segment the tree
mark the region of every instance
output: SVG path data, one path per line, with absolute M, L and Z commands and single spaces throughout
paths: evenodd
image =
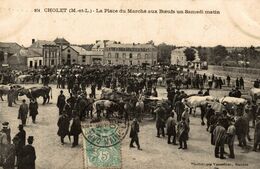
M 184 53 L 188 62 L 189 60 L 191 62 L 195 60 L 195 56 L 196 52 L 193 48 L 186 48 L 184 51 Z
M 162 43 L 158 45 L 158 62 L 162 63 L 166 63 L 170 64 L 171 57 L 171 53 L 174 48 L 175 50 L 175 47 L 171 45 L 167 45 L 166 43 Z
M 201 61 L 207 61 L 208 59 L 208 55 L 209 53 L 207 48 L 199 46 L 197 49 L 198 51 L 198 55 Z
M 217 46 L 212 49 L 212 55 L 211 57 L 215 64 L 220 65 L 224 59 L 225 59 L 228 54 L 228 52 L 224 46 L 220 45 Z

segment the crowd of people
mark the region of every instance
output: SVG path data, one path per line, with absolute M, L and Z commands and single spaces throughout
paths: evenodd
M 210 90 L 217 88 L 222 89 L 224 84 L 231 89 L 231 79 L 228 75 L 225 82 L 222 77 L 208 76 L 205 74 L 201 75 L 196 72 L 186 72 L 175 69 L 166 70 L 165 74 L 162 78 L 159 74 L 139 73 L 133 73 L 126 67 L 113 67 L 111 68 L 79 68 L 75 69 L 71 68 L 65 68 L 60 71 L 56 78 L 57 88 L 60 89 L 60 94 L 57 99 L 57 107 L 59 115 L 57 122 L 58 129 L 57 133 L 60 138 L 61 145 L 65 144 L 64 140 L 67 135 L 70 141 L 70 136 L 73 136 L 72 148 L 79 144 L 79 135 L 82 133 L 81 128 L 81 121 L 88 119 L 95 121 L 101 118 L 101 109 L 98 108 L 96 112 L 93 112 L 93 103 L 99 99 L 96 94 L 96 90 L 101 90 L 105 88 L 111 89 L 113 93 L 120 93 L 128 97 L 115 98 L 109 99 L 117 104 L 106 109 L 106 113 L 117 111 L 119 115 L 118 118 L 124 119 L 125 123 L 132 120 L 130 132 L 130 148 L 133 148 L 135 143 L 138 149 L 142 151 L 139 140 L 140 125 L 145 111 L 149 110 L 148 114 L 155 114 L 155 127 L 158 138 L 168 136 L 167 144 L 179 145 L 179 149 L 188 149 L 187 141 L 190 140 L 189 134 L 190 130 L 190 107 L 185 103 L 185 99 L 189 96 L 185 93 L 184 88 L 194 88 L 199 90 L 197 95 L 204 96 L 210 96 Z M 260 143 L 260 106 L 255 100 L 243 107 L 237 106 L 235 110 L 228 107 L 231 105 L 224 104 L 225 108 L 221 111 L 214 110 L 211 105 L 207 104 L 201 106 L 201 115 L 202 125 L 205 126 L 204 117 L 206 120 L 206 129 L 211 135 L 211 144 L 215 146 L 215 151 L 214 153 L 216 158 L 225 159 L 225 154 L 224 145 L 227 144 L 229 149 L 229 158 L 235 158 L 234 143 L 236 135 L 240 146 L 246 149 L 247 145 L 247 139 L 251 141 L 249 134 L 249 124 L 251 120 L 255 129 L 253 150 L 257 152 L 257 147 Z M 38 112 L 38 104 L 36 98 L 30 98 L 29 104 L 23 99 L 18 111 L 18 117 L 21 121 L 21 125 L 19 125 L 19 133 L 12 139 L 13 143 L 11 145 L 10 129 L 6 130 L 6 122 L 1 133 L 1 144 L 8 144 L 3 150 L 5 152 L 1 159 L 3 159 L 0 164 L 7 169 L 16 166 L 20 169 L 28 169 L 35 168 L 35 161 L 36 157 L 33 145 L 33 136 L 27 137 L 28 145 L 25 144 L 26 133 L 24 129 L 28 116 L 31 116 L 33 123 L 36 123 L 36 119 Z M 145 99 L 153 97 L 158 98 L 157 87 L 165 83 L 167 94 L 167 100 L 158 101 L 153 105 L 149 107 L 149 102 Z M 230 91 L 229 96 L 240 98 L 241 94 L 240 89 L 244 89 L 244 81 L 242 77 L 236 79 L 234 88 Z M 48 73 L 41 74 L 43 86 L 48 86 L 50 82 L 49 78 L 51 70 L 46 68 Z M 70 93 L 67 99 L 64 93 L 65 88 Z M 87 88 L 90 88 L 91 92 L 87 93 Z M 175 76 L 170 77 L 168 76 L 175 73 Z M 12 103 L 15 99 L 12 98 L 10 102 Z M 108 118 L 108 115 L 102 118 Z

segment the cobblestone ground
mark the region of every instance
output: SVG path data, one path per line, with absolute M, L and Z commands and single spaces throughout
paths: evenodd
M 166 138 L 157 138 L 156 135 L 155 122 L 149 119 L 145 119 L 141 124 L 140 129 L 140 143 L 143 151 L 139 151 L 136 149 L 129 149 L 129 135 L 123 140 L 121 145 L 122 149 L 122 158 L 123 168 L 135 169 L 139 168 L 154 169 L 167 169 L 171 168 L 192 169 L 207 169 L 212 168 L 227 169 L 231 168 L 246 169 L 260 169 L 259 156 L 259 151 L 258 153 L 246 150 L 244 150 L 237 146 L 237 139 L 235 142 L 235 149 L 236 159 L 230 159 L 222 160 L 214 158 L 214 147 L 210 145 L 210 134 L 206 131 L 205 126 L 201 126 L 199 117 L 191 117 L 191 125 L 190 138 L 188 142 L 188 150 L 179 150 L 178 146 L 168 145 Z M 72 149 L 68 138 L 66 138 L 66 144 L 61 146 L 59 138 L 57 135 L 57 129 L 58 110 L 56 106 L 57 97 L 60 91 L 52 84 L 53 92 L 53 98 L 49 105 L 40 105 L 36 124 L 32 123 L 31 119 L 29 119 L 28 124 L 25 128 L 28 136 L 33 135 L 35 139 L 34 144 L 36 151 L 37 158 L 36 161 L 36 169 L 76 169 L 83 168 L 82 136 L 80 139 L 78 147 Z M 9 121 L 13 137 L 18 131 L 19 122 L 17 118 L 18 110 L 20 104 L 23 97 L 20 97 L 17 105 L 11 108 L 7 107 L 7 101 L 0 101 L 0 122 Z M 229 91 L 225 90 L 210 91 L 213 96 L 220 97 L 226 95 Z M 158 88 L 159 97 L 166 97 L 166 92 L 164 88 Z M 197 90 L 184 90 L 189 93 L 197 93 Z M 36 86 L 38 85 L 26 85 L 26 87 Z M 253 129 L 251 129 L 251 137 L 253 137 Z M 68 93 L 66 89 L 65 94 L 68 98 Z M 253 142 L 249 142 L 249 146 L 252 146 Z M 37 101 L 41 104 L 42 98 Z M 228 153 L 228 147 L 224 148 Z M 101 94 L 99 90 L 97 94 Z

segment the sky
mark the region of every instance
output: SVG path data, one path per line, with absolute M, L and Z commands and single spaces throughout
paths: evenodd
M 157 44 L 164 42 L 168 44 L 179 46 L 214 46 L 218 45 L 231 46 L 260 46 L 260 0 L 160 0 L 108 0 L 104 1 L 98 0 L 57 0 L 53 1 L 47 0 L 25 0 L 21 1 L 7 0 L 0 0 L 0 28 L 1 32 L 0 37 L 0 41 L 9 42 L 16 42 L 25 46 L 29 46 L 32 39 L 49 40 L 53 40 L 57 37 L 63 37 L 73 44 L 91 44 L 98 40 L 115 40 L 124 43 L 145 43 L 152 39 Z M 44 12 L 44 8 L 70 8 L 94 10 L 99 9 L 127 9 L 157 10 L 161 9 L 168 10 L 213 10 L 220 11 L 220 14 L 142 14 L 102 13 L 72 13 Z M 33 12 L 37 8 L 42 12 Z

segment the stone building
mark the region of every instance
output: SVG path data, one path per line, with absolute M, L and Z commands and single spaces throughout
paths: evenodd
M 104 59 L 103 63 L 105 64 L 120 65 L 145 65 L 143 64 L 153 65 L 157 64 L 157 51 L 156 47 L 152 44 L 123 44 L 116 42 L 118 43 L 107 44 L 104 50 Z

